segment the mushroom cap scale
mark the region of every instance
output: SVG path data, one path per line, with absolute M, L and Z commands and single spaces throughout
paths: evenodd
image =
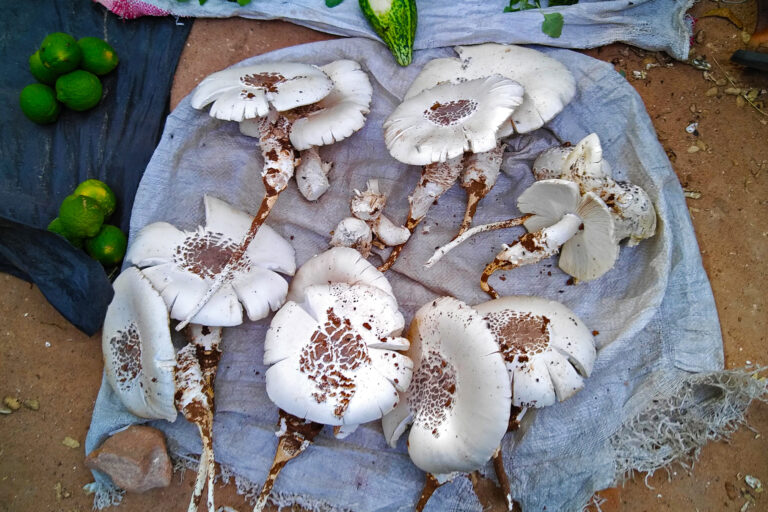
M 447 83 L 437 85 L 402 102 L 390 115 L 384 123 L 385 142 L 392 156 L 402 162 L 414 165 L 424 165 L 435 162 L 442 162 L 460 155 L 467 151 L 478 152 L 488 151 L 495 147 L 497 130 L 509 117 L 513 110 L 522 102 L 523 89 L 517 82 L 495 75 L 455 84 Z
M 303 302 L 306 288 L 313 285 L 335 283 L 362 284 L 379 288 L 389 295 L 393 295 L 392 287 L 384 275 L 365 259 L 354 249 L 346 247 L 335 247 L 331 249 L 313 257 L 302 265 L 292 280 L 288 293 L 287 300 L 297 302 Z
M 377 419 L 397 405 L 399 390 L 404 390 L 410 382 L 412 364 L 408 358 L 396 351 L 408 347 L 408 340 L 396 338 L 403 327 L 403 320 L 394 297 L 378 288 L 359 284 L 336 283 L 306 286 L 303 304 L 288 301 L 274 317 L 265 339 L 264 363 L 271 365 L 266 374 L 267 393 L 272 401 L 282 409 L 298 417 L 329 425 L 356 425 Z
M 594 339 L 588 328 L 569 308 L 558 302 L 538 297 L 520 296 L 506 296 L 475 306 L 476 310 L 484 316 L 497 340 L 512 382 L 513 405 L 520 407 L 544 407 L 567 399 L 584 387 L 583 379 L 591 374 L 596 357 Z
M 128 410 L 139 417 L 174 421 L 177 415 L 174 399 L 175 390 L 174 381 L 175 352 L 170 335 L 168 312 L 165 303 L 146 277 L 137 268 L 131 267 L 120 274 L 113 284 L 115 295 L 107 310 L 103 327 L 102 342 L 105 375 L 112 388 Z
M 173 319 L 184 319 L 205 293 L 241 242 L 252 221 L 252 217 L 211 196 L 204 196 L 206 226 L 189 232 L 179 230 L 169 223 L 159 222 L 147 225 L 138 234 L 126 254 L 126 261 L 139 267 L 165 301 Z M 193 318 L 193 323 L 211 326 L 229 326 L 241 324 L 243 306 L 250 320 L 260 320 L 284 302 L 288 287 L 286 281 L 275 272 L 291 274 L 295 271 L 294 251 L 290 244 L 267 226 L 262 226 L 235 271 L 233 279 L 220 288 Z
M 518 197 L 518 207 L 522 213 L 533 214 L 524 224 L 528 232 L 535 232 L 553 225 L 567 214 L 575 214 L 582 219 L 582 228 L 562 246 L 558 263 L 562 270 L 582 281 L 596 279 L 612 268 L 618 256 L 619 250 L 618 242 L 615 238 L 615 230 L 613 216 L 603 201 L 593 193 L 589 192 L 582 196 L 579 186 L 571 181 L 558 179 L 536 181 Z
M 270 105 L 279 112 L 314 103 L 327 96 L 333 86 L 331 79 L 315 66 L 301 63 L 285 62 L 259 64 L 227 69 L 209 75 L 197 86 L 193 93 L 191 103 L 194 108 L 201 109 L 211 103 L 210 115 L 218 119 L 233 121 L 239 121 L 265 116 L 269 111 Z
M 408 452 L 415 465 L 427 472 L 437 475 L 474 471 L 491 458 L 507 429 L 511 402 L 509 379 L 495 340 L 484 319 L 474 309 L 453 298 L 443 297 L 424 306 L 416 314 L 409 330 L 411 345 L 409 352 L 414 362 L 413 376 L 411 384 L 397 408 L 383 419 L 382 425 L 387 440 L 393 447 L 409 421 L 413 421 L 408 441 Z
M 434 59 L 426 64 L 405 95 L 406 100 L 440 83 L 456 83 L 496 74 L 500 74 L 521 84 L 525 90 L 522 104 L 515 109 L 510 118 L 511 122 L 507 121 L 499 129 L 499 137 L 505 137 L 513 133 L 526 133 L 539 128 L 555 117 L 576 96 L 575 78 L 563 64 L 539 51 L 519 46 L 488 43 L 487 44 L 455 47 L 459 58 L 448 58 Z

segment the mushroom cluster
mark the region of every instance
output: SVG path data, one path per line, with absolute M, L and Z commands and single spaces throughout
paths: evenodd
M 204 199 L 206 225 L 190 232 L 180 230 L 168 223 L 159 222 L 148 225 L 139 232 L 126 255 L 126 262 L 131 265 L 114 282 L 115 295 L 107 311 L 103 330 L 102 345 L 107 379 L 117 395 L 129 411 L 142 418 L 174 420 L 178 411 L 199 428 L 203 449 L 189 510 L 196 511 L 206 480 L 208 484 L 208 509 L 214 511 L 213 481 L 215 474 L 213 446 L 214 382 L 221 353 L 219 348 L 223 327 L 239 325 L 243 320 L 243 309 L 251 321 L 261 320 L 284 303 L 288 288 L 287 282 L 276 272 L 291 275 L 295 272 L 294 251 L 288 242 L 266 225 L 262 228 L 247 249 L 232 277 L 192 319 L 186 331 L 188 344 L 176 352 L 170 337 L 170 319 L 181 320 L 185 317 L 229 259 L 251 224 L 253 217 L 207 195 Z
M 211 103 L 210 115 L 218 119 L 240 122 L 241 133 L 258 138 L 264 165 L 261 175 L 265 191 L 265 196 L 247 232 L 208 289 L 177 327 L 182 329 L 231 277 L 241 263 L 241 259 L 296 170 L 300 190 L 310 201 L 319 198 L 329 187 L 327 176 L 331 166 L 320 159 L 317 147 L 343 140 L 363 127 L 373 92 L 368 77 L 357 62 L 341 59 L 321 67 L 302 63 L 284 62 L 265 63 L 229 69 L 208 75 L 192 93 L 192 107 L 202 109 Z M 301 150 L 301 155 L 297 160 L 295 152 Z
M 400 352 L 409 348 L 408 340 L 400 336 L 405 323 L 387 278 L 352 248 L 335 247 L 309 260 L 298 270 L 290 286 L 286 303 L 275 315 L 265 338 L 264 364 L 269 365 L 266 375 L 266 389 L 269 397 L 281 410 L 281 438 L 273 466 L 258 498 L 257 511 L 263 507 L 278 473 L 286 461 L 298 455 L 312 439 L 297 427 L 305 427 L 309 423 L 334 426 L 334 432 L 339 438 L 349 435 L 361 424 L 379 419 L 398 405 L 400 392 L 407 388 L 411 381 L 412 361 Z M 301 435 L 304 448 L 287 453 L 284 444 Z
M 628 238 L 628 247 L 654 235 L 656 227 L 656 213 L 648 194 L 638 185 L 613 180 L 610 164 L 602 158 L 602 148 L 597 134 L 590 134 L 575 145 L 558 146 L 545 151 L 535 160 L 532 170 L 536 181 L 518 197 L 517 207 L 525 216 L 470 229 L 448 244 L 438 249 L 425 265 L 432 266 L 449 251 L 471 236 L 481 232 L 524 224 L 528 232 L 510 245 L 504 244 L 492 263 L 487 265 L 481 277 L 481 288 L 495 298 L 499 296 L 487 281 L 496 270 L 509 270 L 559 254 L 558 267 L 578 281 L 594 280 L 610 270 L 617 260 L 621 241 Z
M 407 333 L 411 343 L 407 354 L 413 361 L 413 376 L 399 403 L 382 421 L 385 438 L 393 448 L 408 425 L 412 423 L 407 445 L 413 463 L 427 473 L 427 479 L 416 509 L 421 511 L 434 490 L 459 475 L 475 472 L 492 458 L 510 510 L 514 507 L 500 451 L 501 440 L 510 427 L 510 414 L 514 409 L 516 421 L 520 419 L 527 408 L 541 408 L 569 398 L 584 387 L 583 379 L 591 373 L 595 358 L 594 340 L 590 332 L 577 316 L 562 304 L 537 297 L 518 296 L 501 298 L 472 307 L 450 297 L 443 297 L 423 306 L 416 314 Z
M 406 93 L 404 101 L 389 117 L 384 125 L 386 144 L 393 157 L 405 163 L 424 166 L 421 179 L 409 199 L 410 209 L 406 227 L 412 232 L 425 216 L 430 205 L 459 179 L 468 196 L 466 211 L 459 230 L 459 235 L 469 228 L 479 202 L 493 187 L 499 175 L 505 145 L 502 139 L 516 133 L 526 133 L 539 128 L 552 119 L 569 103 L 576 93 L 574 77 L 560 62 L 538 51 L 517 46 L 490 43 L 482 45 L 455 47 L 459 57 L 435 59 L 427 63 Z M 403 246 L 396 246 L 380 269 L 385 271 L 395 262 Z

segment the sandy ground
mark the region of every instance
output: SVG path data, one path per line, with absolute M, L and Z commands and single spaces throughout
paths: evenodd
M 708 79 L 702 71 L 659 55 L 618 44 L 585 52 L 595 57 L 615 64 L 642 96 L 661 140 L 685 189 L 690 191 L 688 204 L 717 303 L 723 333 L 727 369 L 768 362 L 763 349 L 768 325 L 764 291 L 768 283 L 762 263 L 768 253 L 768 117 L 724 91 L 729 87 L 763 90 L 768 88 L 768 76 L 729 65 L 729 55 L 744 45 L 741 32 L 723 18 L 701 18 L 696 28 L 701 32 L 692 51 L 693 57 L 704 56 L 712 65 Z M 83 464 L 83 449 L 62 445 L 66 436 L 83 444 L 101 377 L 100 336 L 86 337 L 71 326 L 48 304 L 37 288 L 7 275 L 0 275 L 0 398 L 9 396 L 40 401 L 37 412 L 24 407 L 10 415 L 0 416 L 0 511 L 86 511 L 93 503 L 81 488 L 93 479 Z M 640 473 L 622 487 L 604 492 L 604 511 L 713 511 L 768 510 L 768 496 L 748 490 L 743 478 L 749 474 L 768 484 L 768 417 L 768 404 L 755 403 L 748 414 L 749 428 L 741 428 L 730 441 L 709 443 L 692 471 L 680 467 L 646 478 Z M 285 46 L 331 37 L 281 22 L 261 22 L 236 19 L 196 21 L 179 65 L 171 97 L 173 106 L 207 74 L 250 56 Z M 170 488 L 126 496 L 121 511 L 185 510 L 193 479 L 175 476 Z M 217 489 L 217 504 L 249 509 L 230 484 Z M 731 7 L 751 32 L 755 17 L 754 1 Z M 488 486 L 482 494 L 492 510 L 501 510 L 499 496 Z M 695 16 L 719 5 L 705 0 L 693 8 Z M 698 135 L 686 133 L 685 127 L 698 121 Z M 635 79 L 632 71 L 645 71 L 645 77 Z

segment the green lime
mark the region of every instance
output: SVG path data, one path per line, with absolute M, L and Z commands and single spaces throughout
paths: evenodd
M 75 70 L 79 65 L 82 58 L 82 51 L 73 37 L 60 31 L 46 36 L 42 43 L 39 51 L 42 64 L 47 68 L 55 73 L 62 74 Z
M 76 41 L 82 52 L 82 60 L 80 66 L 83 69 L 97 75 L 103 75 L 108 73 L 114 69 L 117 65 L 119 60 L 115 51 L 108 43 L 101 39 L 94 37 L 85 37 Z
M 83 240 L 75 237 L 71 237 L 64 227 L 59 217 L 56 217 L 51 221 L 47 227 L 47 230 L 57 234 L 63 237 L 69 241 L 72 245 L 78 248 L 83 248 Z
M 21 92 L 19 99 L 20 106 L 25 115 L 31 120 L 40 124 L 47 124 L 56 121 L 61 110 L 61 105 L 57 102 L 55 94 L 52 88 L 46 85 L 37 83 L 28 85 Z
M 104 220 L 104 212 L 96 200 L 86 196 L 69 195 L 63 200 L 59 210 L 59 216 L 64 230 L 74 237 L 81 238 L 88 238 L 96 236 L 100 229 Z
M 72 195 L 82 195 L 87 196 L 97 201 L 105 213 L 105 217 L 109 217 L 114 212 L 116 205 L 116 197 L 113 191 L 102 181 L 95 179 L 89 179 L 79 184 Z
M 84 70 L 77 70 L 59 77 L 56 82 L 56 93 L 57 99 L 63 103 L 67 107 L 77 111 L 83 111 L 94 107 L 100 101 L 102 94 L 102 86 L 100 81 L 96 75 Z
M 59 74 L 52 71 L 43 65 L 39 55 L 39 50 L 30 56 L 29 61 L 29 65 L 31 73 L 38 81 L 49 85 L 53 85 L 58 77 Z
M 123 232 L 116 226 L 104 224 L 96 236 L 85 241 L 85 246 L 86 250 L 90 256 L 105 265 L 114 265 L 119 263 L 123 258 L 125 254 L 127 245 L 127 239 Z

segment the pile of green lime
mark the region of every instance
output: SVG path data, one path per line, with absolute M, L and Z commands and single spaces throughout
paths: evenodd
M 103 182 L 95 179 L 89 179 L 79 184 L 71 195 L 67 196 L 62 202 L 59 211 L 59 216 L 51 221 L 47 229 L 64 237 L 75 247 L 84 248 L 90 256 L 107 266 L 118 264 L 124 257 L 127 245 L 127 240 L 124 234 L 118 227 L 103 223 L 114 211 L 116 206 L 116 197 L 112 190 Z
M 84 111 L 92 108 L 97 105 L 101 98 L 103 89 L 99 76 L 109 73 L 118 65 L 118 58 L 114 49 L 104 40 L 94 37 L 85 37 L 78 40 L 66 33 L 56 32 L 45 37 L 40 47 L 29 59 L 30 71 L 40 83 L 28 85 L 22 91 L 20 97 L 20 106 L 25 115 L 31 120 L 40 124 L 47 124 L 56 121 L 61 110 L 61 104 L 73 110 Z

